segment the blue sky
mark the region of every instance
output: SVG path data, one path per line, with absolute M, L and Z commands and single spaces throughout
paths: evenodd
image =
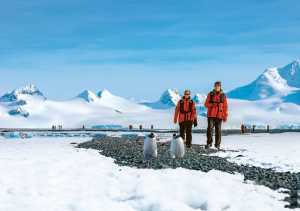
M 158 98 L 162 91 L 168 88 L 176 88 L 180 90 L 188 88 L 195 92 L 205 93 L 209 90 L 215 80 L 222 80 L 226 91 L 253 80 L 266 68 L 272 66 L 282 66 L 300 57 L 300 0 L 233 0 L 229 1 L 199 0 L 172 1 L 168 0 L 89 0 L 35 0 L 17 1 L 1 1 L 0 14 L 0 94 L 28 83 L 35 83 L 49 98 L 62 99 L 71 98 L 84 89 L 96 91 L 106 88 L 118 95 L 139 100 Z

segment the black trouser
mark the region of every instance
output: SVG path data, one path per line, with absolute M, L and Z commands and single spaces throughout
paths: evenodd
M 192 141 L 192 130 L 193 122 L 191 121 L 184 121 L 179 124 L 180 128 L 180 135 L 184 140 L 185 138 L 185 143 L 187 147 L 191 147 Z
M 220 147 L 221 141 L 221 130 L 222 120 L 218 118 L 213 118 L 209 117 L 208 120 L 207 137 L 207 145 L 212 146 L 213 140 L 213 130 L 215 127 L 215 147 Z

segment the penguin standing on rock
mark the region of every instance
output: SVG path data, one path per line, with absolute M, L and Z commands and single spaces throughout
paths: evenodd
M 149 160 L 153 158 L 157 158 L 158 153 L 157 152 L 157 138 L 154 133 L 151 133 L 145 138 L 144 143 L 143 152 L 144 158 L 145 160 Z
M 184 142 L 181 136 L 179 135 L 174 134 L 173 137 L 172 142 L 171 140 L 170 150 L 170 154 L 173 159 L 178 158 L 183 158 L 185 153 L 185 149 Z

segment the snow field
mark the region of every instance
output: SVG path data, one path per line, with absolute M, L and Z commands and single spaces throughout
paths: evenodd
M 126 211 L 137 210 L 210 210 L 214 211 L 221 210 L 264 210 L 269 211 L 284 210 L 285 202 L 280 201 L 286 196 L 284 194 L 271 190 L 265 187 L 243 182 L 243 178 L 240 174 L 232 175 L 217 171 L 204 172 L 179 169 L 174 170 L 170 169 L 157 171 L 153 170 L 140 170 L 132 168 L 120 167 L 114 164 L 112 159 L 102 156 L 95 150 L 76 149 L 69 143 L 74 142 L 78 143 L 88 140 L 84 138 L 36 138 L 25 140 L 8 140 L 0 138 L 0 210 L 11 211 L 21 210 L 26 211 L 54 210 L 59 211 L 75 211 L 122 210 Z
M 229 158 L 230 161 L 235 162 L 239 164 L 247 164 L 264 168 L 272 168 L 278 171 L 283 171 L 300 172 L 300 161 L 299 157 L 300 153 L 300 133 L 293 133 L 271 134 L 264 134 L 238 135 L 222 136 L 222 148 L 227 149 L 232 151 L 220 152 L 212 155 Z M 206 144 L 206 136 L 202 134 L 195 134 L 194 137 L 194 143 L 201 144 Z M 233 152 L 232 150 L 236 150 L 238 152 Z

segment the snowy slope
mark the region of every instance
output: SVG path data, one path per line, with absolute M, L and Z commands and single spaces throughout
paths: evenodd
M 286 80 L 289 86 L 294 87 L 300 88 L 300 60 L 297 60 L 289 64 L 284 67 L 278 69 L 278 71 L 282 78 Z
M 19 116 L 27 118 L 30 114 L 30 112 L 26 109 L 31 106 L 29 105 L 42 103 L 47 100 L 46 99 L 46 98 L 40 90 L 35 86 L 31 84 L 26 86 L 16 89 L 11 92 L 4 94 L 0 99 L 0 106 L 5 107 L 6 107 L 7 113 L 12 116 Z
M 247 85 L 233 90 L 228 93 L 229 98 L 233 98 L 249 100 L 256 100 L 265 99 L 271 97 L 282 97 L 286 96 L 290 94 L 294 91 L 300 88 L 300 66 L 299 61 L 295 61 L 281 68 L 269 68 L 253 82 Z
M 28 96 L 37 97 L 41 99 L 46 100 L 46 98 L 43 94 L 35 85 L 31 84 L 25 86 L 14 90 L 5 94 L 1 97 L 0 98 L 0 102 L 9 103 L 15 102 L 24 99 L 22 98 L 27 98 Z
M 142 111 L 130 110 L 122 111 L 102 105 L 98 102 L 87 102 L 79 98 L 67 101 L 55 101 L 47 100 L 47 101 L 34 104 L 29 104 L 23 107 L 31 114 L 27 118 L 19 116 L 12 116 L 5 112 L 7 109 L 0 106 L 1 117 L 0 127 L 39 127 L 49 128 L 53 125 L 62 125 L 66 128 L 81 128 L 84 124 L 87 128 L 96 125 L 121 125 L 127 128 L 130 123 L 136 127 L 141 124 L 149 128 L 152 123 L 157 127 L 165 127 L 170 126 L 171 114 L 164 112 L 147 109 Z
M 289 102 L 294 103 L 300 105 L 300 91 L 296 91 L 284 97 L 283 98 L 284 102 Z
M 84 91 L 77 96 L 77 97 L 82 99 L 87 102 L 94 102 L 99 100 L 99 99 L 96 94 L 89 90 L 84 90 Z
M 192 99 L 195 103 L 196 105 L 200 105 L 198 104 L 203 105 L 204 105 L 206 99 L 206 95 L 200 94 L 197 93 Z
M 177 105 L 178 101 L 182 98 L 178 91 L 175 89 L 169 89 L 164 92 L 163 93 L 158 101 L 154 102 L 146 102 L 142 103 L 142 104 L 150 107 L 156 109 L 168 109 L 173 108 Z M 197 104 L 203 104 L 206 98 L 206 96 L 201 94 L 196 93 L 192 98 L 193 101 Z
M 149 108 L 143 105 L 138 104 L 124 98 L 117 96 L 114 95 L 107 90 L 105 89 L 98 93 L 99 100 L 99 104 L 103 106 L 109 107 L 124 113 L 125 112 L 131 112 L 135 113 L 136 112 L 140 112 L 148 110 Z
M 257 127 L 266 127 L 267 124 L 274 128 L 280 128 L 285 127 L 288 125 L 300 126 L 299 111 L 300 113 L 300 106 L 290 103 L 284 103 L 279 99 L 270 99 L 255 101 L 251 101 L 232 99 L 228 99 L 229 107 L 229 117 L 228 121 L 225 125 L 230 128 L 240 128 L 241 123 L 242 124 L 257 125 Z
M 181 98 L 181 97 L 178 91 L 174 89 L 168 89 L 161 95 L 160 99 L 156 102 L 148 102 L 142 103 L 142 104 L 152 108 L 155 109 L 168 109 L 176 106 L 178 102 Z
M 119 112 L 119 113 L 134 112 L 139 112 L 144 111 L 149 109 L 148 107 L 141 105 L 121 97 L 113 95 L 113 94 L 108 91 L 108 90 L 105 89 L 101 91 L 97 95 L 91 91 L 87 90 L 85 90 L 81 93 L 74 99 L 81 99 L 89 103 L 93 103 L 96 105 L 113 109 Z
M 224 151 L 213 154 L 221 157 L 229 158 L 230 160 L 239 164 L 247 164 L 264 168 L 272 168 L 278 171 L 285 172 L 289 171 L 294 172 L 300 172 L 300 161 L 299 157 L 300 145 L 300 133 L 294 133 L 269 134 L 265 133 L 265 134 L 238 135 L 226 136 L 222 137 L 222 148 L 229 150 L 225 152 Z M 194 134 L 194 144 L 206 144 L 206 135 L 202 134 Z
M 62 101 L 55 101 L 47 99 L 39 92 L 35 91 L 38 90 L 36 87 L 29 92 L 17 91 L 12 92 L 11 96 L 6 95 L 1 99 L 11 99 L 0 102 L 0 127 L 44 127 L 49 128 L 53 125 L 62 125 L 69 128 L 74 127 L 82 127 L 82 125 L 89 127 L 95 125 L 122 125 L 127 128 L 130 123 L 136 127 L 141 124 L 145 127 L 150 127 L 151 123 L 157 127 L 163 126 L 164 127 L 170 126 L 171 113 L 163 112 L 159 110 L 155 111 L 150 108 L 114 95 L 106 90 L 99 92 L 98 96 L 91 91 L 85 90 L 76 97 L 70 100 Z M 12 105 L 12 103 L 20 102 L 21 100 L 25 102 L 24 104 Z M 24 89 L 16 89 L 20 91 Z
M 113 159 L 100 155 L 98 151 L 74 148 L 70 143 L 86 141 L 86 139 L 62 138 L 35 138 L 24 141 L 20 140 L 10 141 L 0 139 L 0 179 L 1 183 L 0 202 L 0 210 L 11 211 L 21 210 L 26 211 L 75 211 L 123 210 L 128 211 L 153 210 L 157 211 L 170 210 L 168 211 L 221 210 L 238 211 L 236 210 L 251 211 L 257 210 L 272 211 L 289 210 L 284 208 L 286 202 L 281 201 L 288 195 L 264 187 L 245 182 L 241 174 L 230 174 L 218 171 L 211 171 L 207 173 L 183 169 L 145 170 L 118 166 L 114 164 Z

